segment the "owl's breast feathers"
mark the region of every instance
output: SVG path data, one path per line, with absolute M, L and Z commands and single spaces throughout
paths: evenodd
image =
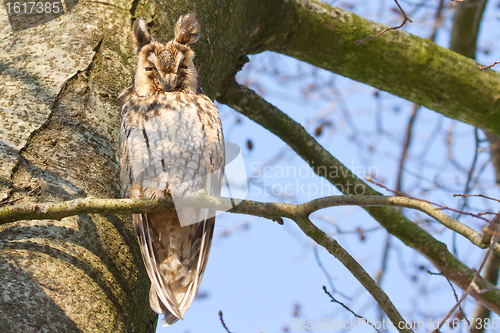
M 118 155 L 121 168 L 122 193 L 124 197 L 161 197 L 166 193 L 181 196 L 202 189 L 213 195 L 219 195 L 224 171 L 224 143 L 218 111 L 212 101 L 204 94 L 174 93 L 162 93 L 143 97 L 136 95 L 132 87 L 120 94 L 120 99 L 123 103 L 122 114 L 122 123 Z M 193 300 L 205 268 L 212 238 L 215 219 L 213 211 L 192 208 L 183 212 L 183 219 L 191 220 L 193 224 L 184 227 L 180 227 L 178 212 L 173 209 L 169 212 L 162 213 L 133 215 L 133 221 L 147 271 L 151 281 L 150 303 L 153 310 L 159 313 L 165 313 L 164 323 L 171 324 L 180 319 Z
M 122 169 L 121 175 L 123 196 L 128 197 L 149 197 L 155 194 L 151 190 L 168 190 L 181 191 L 177 194 L 182 195 L 185 191 L 201 189 L 202 177 L 213 173 L 220 178 L 218 182 L 222 183 L 222 174 L 224 166 L 224 142 L 221 125 L 217 109 L 213 103 L 207 96 L 202 94 L 168 93 L 156 94 L 143 97 L 126 91 L 120 96 L 124 103 L 122 110 L 122 125 L 120 139 L 120 147 L 118 155 Z M 215 188 L 211 190 L 207 188 L 207 192 L 215 191 L 213 195 L 219 195 L 220 191 Z M 190 185 L 189 189 L 184 187 Z

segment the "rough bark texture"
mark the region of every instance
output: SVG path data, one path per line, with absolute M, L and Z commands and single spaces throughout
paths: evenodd
M 2 126 L 0 136 L 0 198 L 17 198 L 41 183 L 40 195 L 26 197 L 22 202 L 59 201 L 85 196 L 114 197 L 119 196 L 118 168 L 114 158 L 119 128 L 119 104 L 115 97 L 131 80 L 133 65 L 133 47 L 128 39 L 130 31 L 130 1 L 116 1 L 110 4 L 81 2 L 69 13 L 38 27 L 12 34 L 5 13 L 1 12 L 0 51 L 1 64 L 0 119 Z M 147 299 L 149 284 L 136 243 L 135 235 L 128 218 L 102 215 L 82 215 L 57 221 L 35 221 L 11 223 L 0 227 L 0 325 L 5 332 L 76 332 L 155 331 L 157 318 L 150 309 Z
M 498 100 L 500 96 L 499 75 L 491 71 L 478 71 L 474 61 L 401 31 L 394 31 L 362 45 L 354 45 L 354 41 L 377 33 L 385 27 L 347 12 L 311 0 L 223 0 L 219 1 L 157 0 L 147 1 L 105 0 L 97 2 L 80 2 L 71 12 L 38 27 L 12 34 L 5 12 L 0 13 L 0 120 L 0 200 L 19 198 L 38 185 L 42 185 L 38 195 L 25 197 L 22 202 L 62 201 L 85 196 L 119 197 L 118 168 L 114 157 L 118 137 L 120 104 L 115 100 L 119 92 L 131 83 L 135 63 L 134 48 L 129 38 L 133 19 L 142 15 L 148 22 L 153 35 L 161 41 L 169 40 L 173 35 L 172 26 L 180 15 L 195 10 L 203 30 L 202 39 L 192 46 L 196 52 L 201 86 L 210 97 L 215 97 L 225 79 L 241 66 L 247 54 L 274 50 L 387 91 L 455 118 L 500 134 Z M 8 332 L 70 332 L 155 331 L 156 319 L 147 302 L 149 284 L 128 217 L 102 215 L 83 215 L 56 221 L 20 221 L 0 226 L 0 326 Z M 430 254 L 436 266 L 456 269 L 455 283 L 464 288 L 473 274 L 458 262 L 447 257 L 445 248 L 430 245 L 431 241 L 408 245 Z M 402 230 L 399 214 L 375 209 L 369 213 L 380 220 L 387 219 L 388 230 L 408 240 L 416 230 Z

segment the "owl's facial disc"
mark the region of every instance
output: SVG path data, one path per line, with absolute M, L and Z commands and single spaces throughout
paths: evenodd
M 179 78 L 184 70 L 185 65 L 181 65 L 185 57 L 183 53 L 171 47 L 168 43 L 167 46 L 150 53 L 147 58 L 148 62 L 156 69 L 155 73 L 155 80 L 160 90 L 166 92 L 172 92 L 180 89 L 179 84 Z
M 196 93 L 197 89 L 197 72 L 193 63 L 194 53 L 189 47 L 173 40 L 166 44 L 166 45 L 153 41 L 141 48 L 138 54 L 139 59 L 134 84 L 135 91 L 141 96 L 145 96 L 151 94 L 173 92 Z

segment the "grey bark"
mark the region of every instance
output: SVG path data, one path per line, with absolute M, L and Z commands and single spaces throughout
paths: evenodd
M 0 79 L 1 83 L 0 116 L 0 200 L 19 198 L 40 184 L 38 195 L 25 197 L 22 202 L 60 201 L 84 196 L 115 197 L 119 196 L 118 168 L 114 158 L 119 127 L 119 104 L 115 97 L 131 80 L 133 65 L 133 47 L 128 40 L 131 18 L 129 1 L 116 1 L 112 4 L 81 2 L 71 12 L 45 24 L 12 34 L 4 11 L 0 16 Z M 149 284 L 128 217 L 101 215 L 83 215 L 56 221 L 23 221 L 0 226 L 0 328 L 6 332 L 110 332 L 155 331 L 156 317 L 149 308 L 147 298 Z

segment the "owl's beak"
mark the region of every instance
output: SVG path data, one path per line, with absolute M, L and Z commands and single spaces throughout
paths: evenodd
M 176 75 L 172 73 L 168 73 L 166 74 L 161 76 L 160 83 L 162 87 L 163 90 L 168 92 L 172 91 L 175 85 L 175 80 L 176 82 L 175 76 Z

